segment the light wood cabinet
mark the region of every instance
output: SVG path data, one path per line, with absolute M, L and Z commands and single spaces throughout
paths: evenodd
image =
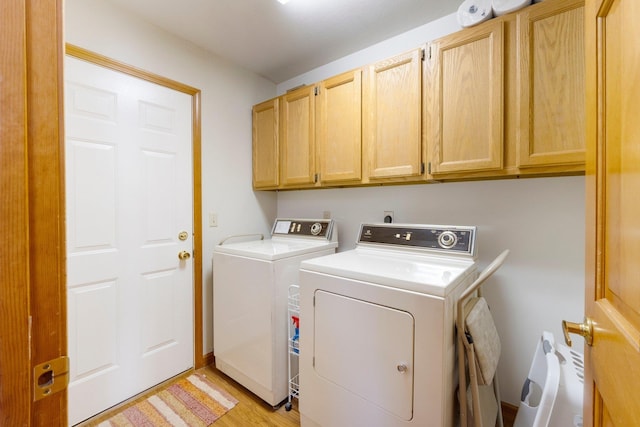
M 422 60 L 424 49 L 416 49 L 404 54 L 370 65 L 366 68 L 365 81 L 363 85 L 363 146 L 366 152 L 365 167 L 366 174 L 364 178 L 364 182 L 387 181 L 391 180 L 398 181 L 417 180 L 423 178 L 422 97 Z
M 428 64 L 429 78 L 427 105 L 428 117 L 429 165 L 430 173 L 435 176 L 441 173 L 475 171 L 500 170 L 503 166 L 503 133 L 504 101 L 503 92 L 505 23 L 498 19 L 448 36 L 429 44 Z
M 287 93 L 280 98 L 281 107 L 280 120 L 280 136 L 281 188 L 308 188 L 316 186 L 344 185 L 360 182 L 362 176 L 361 145 L 362 70 L 358 69 L 325 80 L 313 86 L 309 86 Z
M 548 0 L 431 42 L 427 63 L 427 93 L 426 98 L 429 178 L 441 180 L 502 177 L 512 175 L 583 173 L 585 154 L 583 0 Z
M 252 145 L 253 185 L 254 189 L 274 189 L 278 187 L 279 183 L 278 134 L 279 130 L 278 123 L 279 123 L 278 110 L 279 101 L 277 98 L 255 105 L 252 110 Z
M 421 48 L 295 90 L 254 107 L 253 142 L 254 189 L 283 189 L 387 184 L 436 180 L 480 179 L 512 176 L 575 174 L 584 172 L 585 140 L 583 0 L 547 0 L 430 42 L 426 50 Z
M 585 164 L 585 87 L 584 64 L 584 0 L 567 0 L 559 2 L 546 2 L 524 9 L 517 15 L 519 80 L 519 91 L 518 118 L 519 122 L 518 167 L 525 168 L 546 165 Z
M 319 185 L 331 185 L 337 183 L 359 182 L 362 177 L 362 71 L 357 69 L 323 81 L 318 85 L 316 134 L 317 138 L 317 156 L 319 164 Z
M 315 86 L 306 86 L 283 95 L 280 99 L 280 180 L 281 187 L 300 186 L 312 186 L 316 179 L 315 132 Z

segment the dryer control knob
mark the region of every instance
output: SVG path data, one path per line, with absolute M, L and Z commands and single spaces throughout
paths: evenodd
M 457 242 L 457 237 L 455 233 L 451 231 L 443 231 L 438 237 L 438 242 L 440 246 L 446 249 L 452 248 Z
M 322 230 L 322 226 L 320 223 L 316 222 L 317 223 L 312 224 L 311 229 L 311 234 L 315 236 L 319 235 Z

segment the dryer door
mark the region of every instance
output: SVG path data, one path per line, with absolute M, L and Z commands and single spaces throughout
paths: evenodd
M 318 375 L 342 387 L 403 420 L 411 420 L 413 415 L 413 390 L 414 318 L 410 313 L 336 294 L 318 290 L 315 294 L 315 317 L 314 368 Z

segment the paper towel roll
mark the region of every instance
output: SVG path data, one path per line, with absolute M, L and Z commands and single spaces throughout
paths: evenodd
M 493 14 L 491 6 L 491 0 L 466 0 L 458 7 L 457 18 L 458 22 L 461 27 L 471 27 L 487 20 L 493 17 Z
M 492 0 L 492 8 L 495 16 L 499 16 L 515 11 L 531 4 L 532 0 Z

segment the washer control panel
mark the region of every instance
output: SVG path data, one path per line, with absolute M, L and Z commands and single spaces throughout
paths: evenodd
M 449 252 L 465 254 L 475 256 L 475 242 L 476 226 L 447 226 L 412 224 L 362 224 L 359 236 L 358 243 L 386 245 L 391 245 L 444 252 Z
M 327 239 L 331 240 L 331 234 L 333 226 L 333 220 L 327 219 L 276 219 L 272 231 L 272 236 L 300 236 L 315 237 Z

